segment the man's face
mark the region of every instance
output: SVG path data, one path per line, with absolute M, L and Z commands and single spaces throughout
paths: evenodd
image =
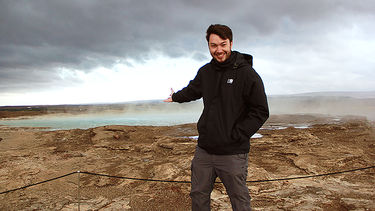
M 215 34 L 211 34 L 209 38 L 209 40 L 208 44 L 210 53 L 214 59 L 221 63 L 225 61 L 230 57 L 232 45 L 233 43 L 232 41 L 231 43 L 229 39 L 225 39 L 225 40 L 221 38 L 217 35 Z

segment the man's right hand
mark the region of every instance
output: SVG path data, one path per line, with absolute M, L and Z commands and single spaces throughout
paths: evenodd
M 169 97 L 169 98 L 166 99 L 162 102 L 173 102 L 172 96 L 174 93 L 174 91 L 171 87 L 171 93 Z

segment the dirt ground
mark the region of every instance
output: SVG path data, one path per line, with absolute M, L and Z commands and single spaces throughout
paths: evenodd
M 194 124 L 173 126 L 108 126 L 86 129 L 48 131 L 40 128 L 19 128 L 0 126 L 0 192 L 13 189 L 79 171 L 117 176 L 178 181 L 190 181 L 190 164 L 197 141 L 192 137 L 198 135 Z M 329 173 L 367 167 L 375 165 L 375 136 L 374 123 L 355 117 L 334 117 L 314 115 L 280 115 L 271 117 L 259 132 L 263 137 L 251 140 L 251 150 L 249 156 L 248 181 L 264 180 Z M 83 173 L 75 173 L 68 176 L 21 190 L 0 194 L 0 210 L 79 210 L 116 210 L 190 210 L 190 183 L 173 183 L 141 181 L 92 175 Z M 375 210 L 375 168 L 325 176 L 301 179 L 266 182 L 249 182 L 248 185 L 252 199 L 252 210 Z M 229 199 L 222 184 L 216 184 L 212 196 L 212 210 L 231 210 Z

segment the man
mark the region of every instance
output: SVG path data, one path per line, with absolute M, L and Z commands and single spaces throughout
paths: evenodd
M 233 42 L 231 29 L 224 25 L 210 25 L 206 33 L 209 51 L 213 58 L 209 63 L 200 68 L 195 78 L 189 82 L 188 86 L 173 94 L 164 102 L 187 102 L 199 99 L 203 96 L 204 109 L 197 125 L 199 134 L 198 143 L 192 163 L 191 187 L 192 211 L 210 210 L 210 195 L 213 189 L 216 177 L 220 178 L 224 185 L 230 198 L 232 210 L 250 210 L 250 196 L 246 183 L 248 163 L 248 156 L 250 145 L 250 138 L 263 124 L 269 116 L 268 104 L 261 78 L 252 67 L 252 56 L 232 51 Z

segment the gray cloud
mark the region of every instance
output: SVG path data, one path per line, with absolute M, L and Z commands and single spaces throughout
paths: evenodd
M 114 0 L 103 1 L 97 0 L 66 0 L 62 1 L 54 0 L 1 0 L 0 5 L 0 89 L 0 93 L 6 90 L 26 89 L 27 85 L 45 88 L 53 84 L 66 83 L 59 75 L 59 68 L 70 68 L 82 71 L 89 71 L 96 66 L 105 66 L 109 67 L 119 61 L 125 61 L 130 58 L 140 62 L 150 57 L 150 52 L 158 52 L 170 57 L 191 56 L 195 59 L 202 60 L 206 59 L 204 54 L 207 50 L 204 38 L 205 30 L 210 23 L 223 23 L 231 26 L 235 34 L 235 41 L 241 44 L 251 42 L 258 47 L 274 42 L 290 45 L 308 41 L 317 46 L 328 32 L 337 28 L 345 28 L 360 24 L 364 20 L 374 20 L 375 8 L 375 1 L 327 1 L 323 0 L 313 1 L 303 1 L 299 0 L 279 1 L 264 0 L 252 1 L 200 1 L 166 0 L 152 2 L 148 1 Z M 282 36 L 275 40 L 275 36 Z

